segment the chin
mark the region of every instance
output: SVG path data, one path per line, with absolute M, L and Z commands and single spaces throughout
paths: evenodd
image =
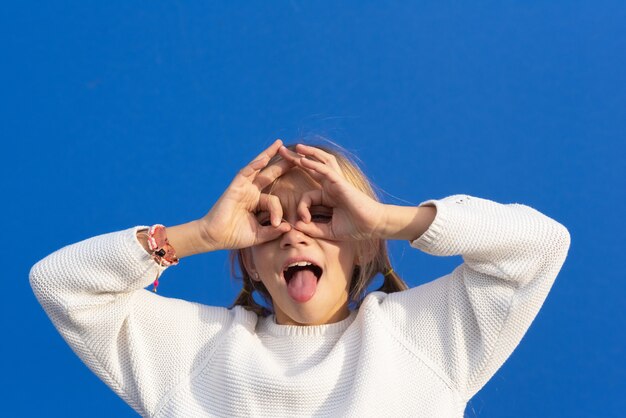
M 286 321 L 287 321 L 296 325 L 301 325 L 305 326 L 309 325 L 320 325 L 326 322 L 325 317 L 315 313 L 315 312 L 310 313 L 304 312 L 299 312 L 292 315 L 286 315 Z

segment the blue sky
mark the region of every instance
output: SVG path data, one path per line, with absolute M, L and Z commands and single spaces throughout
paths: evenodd
M 0 20 L 2 39 L 1 94 L 3 222 L 5 255 L 2 311 L 3 345 L 1 386 L 6 416 L 131 416 L 135 414 L 82 364 L 53 328 L 29 289 L 27 272 L 34 263 L 57 248 L 94 235 L 142 224 L 179 224 L 202 216 L 219 196 L 239 168 L 277 137 L 289 142 L 306 135 L 325 135 L 357 154 L 388 203 L 412 204 L 457 193 L 531 205 L 569 227 L 572 238 L 571 251 L 546 303 L 512 357 L 466 408 L 467 417 L 615 417 L 626 408 L 623 263 L 626 108 L 626 5 L 618 1 L 490 2 L 289 2 L 174 2 L 91 2 L 15 3 L 4 7 Z M 228 278 L 227 253 L 210 253 L 186 259 L 161 280 L 162 295 L 217 305 L 231 304 L 239 285 Z M 460 262 L 459 258 L 436 258 L 417 252 L 401 241 L 390 243 L 395 267 L 412 287 L 444 275 Z

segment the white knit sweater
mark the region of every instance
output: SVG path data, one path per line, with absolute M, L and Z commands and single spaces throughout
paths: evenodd
M 504 205 L 474 197 L 455 195 L 442 200 L 423 202 L 437 205 L 437 215 L 431 226 L 412 246 L 433 255 L 462 255 L 464 263 L 444 277 L 409 290 L 388 295 L 378 291 L 368 295 L 358 311 L 336 324 L 304 327 L 275 324 L 273 317 L 263 318 L 238 307 L 231 310 L 163 297 L 145 289 L 153 280 L 158 268 L 136 240 L 136 228 L 95 237 L 59 250 L 33 266 L 30 278 L 34 292 L 56 327 L 80 358 L 140 415 L 157 417 L 246 416 L 462 417 L 467 401 L 488 381 L 516 347 L 542 305 L 567 254 L 570 238 L 566 228 L 531 208 L 520 204 Z

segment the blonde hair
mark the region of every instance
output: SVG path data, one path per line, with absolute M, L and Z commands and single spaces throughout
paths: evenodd
M 366 261 L 361 265 L 355 265 L 349 291 L 349 301 L 354 307 L 358 308 L 366 295 L 366 291 L 376 275 L 380 273 L 384 275 L 383 285 L 376 291 L 391 293 L 405 290 L 409 287 L 391 267 L 386 241 L 382 239 L 371 239 L 356 242 L 358 254 Z M 253 293 L 256 291 L 263 299 L 268 306 L 272 306 L 271 296 L 262 282 L 253 280 L 244 266 L 242 250 L 235 250 L 230 252 L 231 275 L 237 279 L 237 267 L 241 273 L 242 289 L 231 307 L 239 305 L 262 316 L 266 316 L 272 313 L 269 309 L 255 301 Z M 373 188 L 372 184 L 354 161 L 348 157 L 348 153 L 332 142 L 332 146 L 313 144 L 312 145 L 334 156 L 340 167 L 345 178 L 355 187 L 377 201 L 380 201 Z M 268 166 L 278 162 L 282 157 L 277 155 L 270 161 Z M 295 150 L 295 145 L 288 145 L 287 149 Z

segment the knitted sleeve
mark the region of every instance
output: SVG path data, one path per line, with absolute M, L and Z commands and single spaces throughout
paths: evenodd
M 31 269 L 30 282 L 36 296 L 55 326 L 74 351 L 99 377 L 140 414 L 146 416 L 153 414 L 163 396 L 210 355 L 220 336 L 232 321 L 232 312 L 222 308 L 209 307 L 180 300 L 161 297 L 143 288 L 152 283 L 159 268 L 136 240 L 137 227 L 128 230 L 99 236 L 62 248 L 39 262 Z
M 437 206 L 437 214 L 430 228 L 410 245 L 437 256 L 462 255 L 463 263 L 450 274 L 408 291 L 390 294 L 380 306 L 389 316 L 403 337 L 422 356 L 435 365 L 453 387 L 467 401 L 490 379 L 515 349 L 540 309 L 565 259 L 569 248 L 570 236 L 565 227 L 528 206 L 517 204 L 500 204 L 488 200 L 462 195 L 456 195 L 440 200 L 431 200 L 421 204 Z

